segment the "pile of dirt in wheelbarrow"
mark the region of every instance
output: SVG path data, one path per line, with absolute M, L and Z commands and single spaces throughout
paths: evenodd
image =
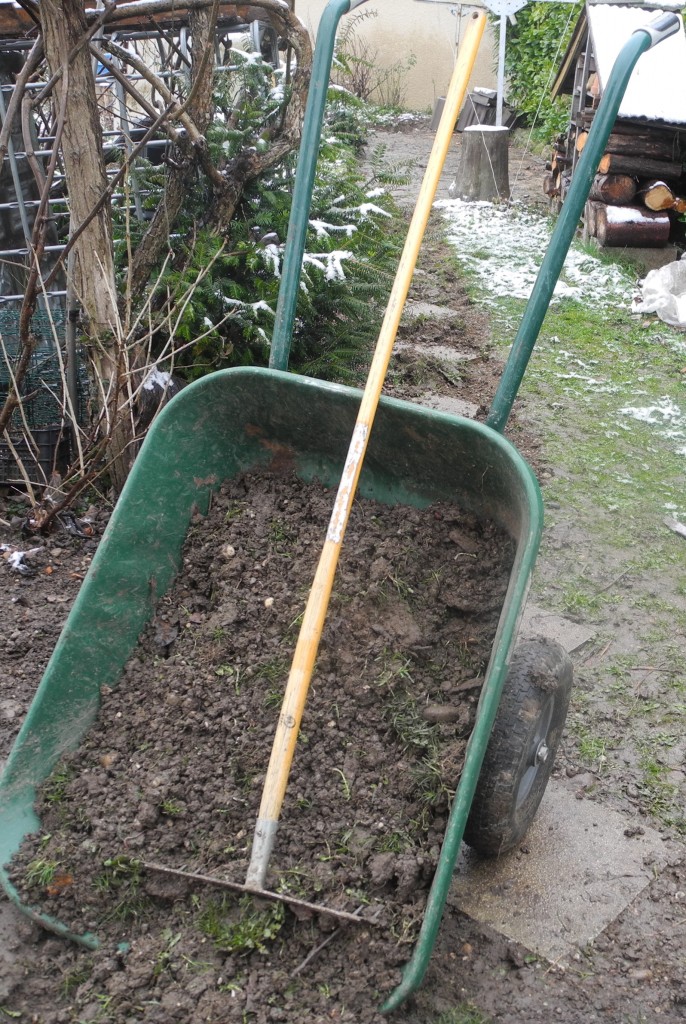
M 511 567 L 514 545 L 498 529 L 453 506 L 391 508 L 361 499 L 354 506 L 303 723 L 268 881 L 269 887 L 295 898 L 359 915 L 360 923 L 342 924 L 332 916 L 279 902 L 270 903 L 148 868 L 151 863 L 242 883 L 275 726 L 302 613 L 332 506 L 333 494 L 320 485 L 264 472 L 235 479 L 221 487 L 206 517 L 195 515 L 184 549 L 181 572 L 133 654 L 116 689 L 104 692 L 98 721 L 77 752 L 62 760 L 40 794 L 41 833 L 27 839 L 11 871 L 25 898 L 80 933 L 93 932 L 102 942 L 95 953 L 49 938 L 44 945 L 40 982 L 32 973 L 16 1005 L 31 1012 L 33 984 L 53 986 L 54 1008 L 41 1021 L 353 1021 L 357 1024 L 382 1020 L 377 1008 L 410 955 L 432 878 Z

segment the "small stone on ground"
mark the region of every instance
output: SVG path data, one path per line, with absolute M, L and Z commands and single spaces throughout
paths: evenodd
M 522 618 L 518 636 L 522 639 L 541 637 L 557 641 L 570 654 L 578 651 L 595 637 L 595 631 L 584 624 L 579 624 L 557 614 L 535 605 L 527 604 Z

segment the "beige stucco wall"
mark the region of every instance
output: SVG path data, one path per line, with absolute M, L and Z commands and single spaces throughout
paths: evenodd
M 360 21 L 358 31 L 378 54 L 379 63 L 392 64 L 413 52 L 417 58 L 415 66 L 407 72 L 405 106 L 412 110 L 432 110 L 435 98 L 444 95 L 454 66 L 456 47 L 465 29 L 466 20 L 475 8 L 441 2 L 423 2 L 419 0 L 371 0 L 345 18 L 374 8 L 379 16 Z M 470 84 L 494 88 L 496 83 L 495 64 L 497 48 L 490 24 L 486 29 Z M 296 0 L 296 13 L 314 36 L 327 0 Z M 461 12 L 460 18 L 451 11 Z

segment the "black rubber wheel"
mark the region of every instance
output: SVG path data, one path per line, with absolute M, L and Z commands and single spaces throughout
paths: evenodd
M 548 782 L 563 729 L 570 699 L 573 672 L 571 660 L 563 648 L 554 641 L 536 639 L 522 643 L 513 654 L 464 834 L 465 842 L 484 856 L 498 856 L 517 846 L 533 820 Z

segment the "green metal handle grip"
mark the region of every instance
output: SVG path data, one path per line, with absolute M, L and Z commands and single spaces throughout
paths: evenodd
M 499 432 L 503 431 L 525 372 L 569 248 L 575 234 L 577 226 L 629 80 L 639 57 L 652 46 L 678 31 L 681 20 L 674 14 L 664 14 L 634 32 L 617 57 L 582 153 L 527 305 L 486 423 Z
M 341 17 L 366 0 L 330 0 L 323 12 L 319 25 L 304 120 L 282 269 L 282 274 L 271 344 L 269 368 L 287 370 L 311 203 L 323 118 L 332 63 L 336 30 Z

